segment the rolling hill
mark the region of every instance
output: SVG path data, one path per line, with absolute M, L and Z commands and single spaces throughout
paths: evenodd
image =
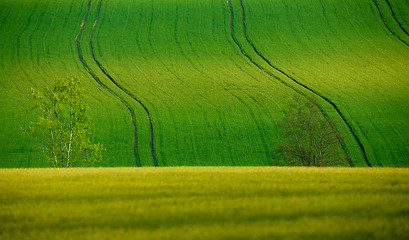
M 409 160 L 409 14 L 409 2 L 402 0 L 326 0 L 314 1 L 292 0 L 177 0 L 116 0 L 51 1 L 43 0 L 2 0 L 0 4 L 0 86 L 2 94 L 0 100 L 0 167 L 48 167 L 40 151 L 33 146 L 35 139 L 21 134 L 20 129 L 32 119 L 27 94 L 30 87 L 41 88 L 53 82 L 55 78 L 71 75 L 82 76 L 84 84 L 90 93 L 91 116 L 94 124 L 94 141 L 102 143 L 107 149 L 99 166 L 226 166 L 259 166 L 283 163 L 271 158 L 275 140 L 280 139 L 276 122 L 282 119 L 282 111 L 294 95 L 316 95 L 325 114 L 336 120 L 347 137 L 342 147 L 353 160 L 350 166 L 409 166 Z

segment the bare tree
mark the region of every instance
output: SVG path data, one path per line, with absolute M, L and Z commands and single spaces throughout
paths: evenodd
M 284 115 L 284 120 L 278 124 L 280 129 L 283 139 L 278 145 L 277 149 L 274 155 L 282 157 L 290 165 L 313 166 L 327 166 L 339 164 L 346 160 L 339 142 L 344 139 L 342 132 L 337 128 L 335 123 L 327 117 L 324 116 L 320 109 L 316 98 L 309 97 L 305 98 L 295 97 L 293 102 L 289 103 L 287 110 L 283 111 Z
M 40 146 L 43 151 L 52 164 L 56 167 L 69 167 L 74 165 L 81 166 L 101 160 L 101 153 L 103 150 L 102 144 L 91 144 L 89 138 L 90 134 L 91 122 L 87 112 L 88 106 L 85 100 L 87 97 L 87 91 L 82 87 L 80 78 L 76 77 L 71 78 L 70 77 L 55 80 L 54 85 L 47 87 L 42 91 L 31 88 L 30 98 L 34 104 L 33 110 L 37 117 L 36 121 L 30 122 L 30 126 L 24 130 L 25 133 L 37 136 L 41 141 Z

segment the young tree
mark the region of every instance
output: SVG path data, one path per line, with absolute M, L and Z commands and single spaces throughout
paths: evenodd
M 25 133 L 37 136 L 41 139 L 40 146 L 48 159 L 56 167 L 83 166 L 101 160 L 101 152 L 104 150 L 102 144 L 91 144 L 89 139 L 91 124 L 87 111 L 89 107 L 85 101 L 87 97 L 87 92 L 81 85 L 81 81 L 79 77 L 68 77 L 55 80 L 54 85 L 47 87 L 42 91 L 31 88 L 29 96 L 35 105 L 33 109 L 36 116 L 36 121 L 30 122 L 30 126 L 24 130 Z
M 282 156 L 287 163 L 291 165 L 312 166 L 326 166 L 339 164 L 346 159 L 342 153 L 340 143 L 344 137 L 339 129 L 337 129 L 335 123 L 323 115 L 317 103 L 317 99 L 309 97 L 302 99 L 295 97 L 295 101 L 289 104 L 288 110 L 283 111 L 284 119 L 279 124 L 283 139 L 279 144 L 275 155 Z

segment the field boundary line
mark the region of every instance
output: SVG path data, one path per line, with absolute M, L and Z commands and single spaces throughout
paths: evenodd
M 92 0 L 89 0 L 86 11 L 85 13 L 81 24 L 80 29 L 75 39 L 79 59 L 82 64 L 84 68 L 91 76 L 101 87 L 105 89 L 111 94 L 118 98 L 125 106 L 129 111 L 130 113 L 131 120 L 133 127 L 133 153 L 136 167 L 138 167 L 139 166 L 138 161 L 138 153 L 137 149 L 138 147 L 136 142 L 137 132 L 136 124 L 134 118 L 135 113 L 128 102 L 122 98 L 116 93 L 102 82 L 90 68 L 87 64 L 83 57 L 81 53 L 81 49 L 79 41 L 80 36 L 84 26 L 85 26 L 85 21 L 88 14 L 89 8 Z
M 95 28 L 99 19 L 100 12 L 102 4 L 102 0 L 100 0 L 97 14 L 96 19 L 93 25 L 91 33 L 89 39 L 89 44 L 91 52 L 92 57 L 95 62 L 104 75 L 109 78 L 109 80 L 123 92 L 136 101 L 144 110 L 149 124 L 150 132 L 150 142 L 151 154 L 153 165 L 155 168 L 157 165 L 157 163 L 154 150 L 153 133 L 153 125 L 151 119 L 151 117 L 149 111 L 145 105 L 133 94 L 128 90 L 123 87 L 117 82 L 115 81 L 111 75 L 107 73 L 107 71 L 103 68 L 101 64 L 96 58 L 94 54 L 94 50 L 92 44 L 92 39 Z

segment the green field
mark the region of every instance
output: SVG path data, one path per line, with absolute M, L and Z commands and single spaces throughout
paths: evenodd
M 376 168 L 348 168 L 228 167 L 186 168 L 102 168 L 78 169 L 0 169 L 0 239 L 7 239 L 383 239 L 407 239 L 409 235 L 409 173 L 408 169 Z
M 347 137 L 343 146 L 350 157 L 354 159 L 352 166 L 409 166 L 409 160 L 409 13 L 408 0 L 324 0 L 316 1 L 294 0 L 138 0 L 91 0 L 0 0 L 0 167 L 50 167 L 35 145 L 36 139 L 21 134 L 20 127 L 27 126 L 32 117 L 27 95 L 30 87 L 41 88 L 53 82 L 55 78 L 71 75 L 82 75 L 85 86 L 90 92 L 91 115 L 94 125 L 94 141 L 102 143 L 107 149 L 99 166 L 135 166 L 135 158 L 140 166 L 152 166 L 155 159 L 158 166 L 246 166 L 281 165 L 280 161 L 271 158 L 275 141 L 280 139 L 276 123 L 283 118 L 282 111 L 294 94 L 310 94 L 318 96 L 322 108 L 327 115 L 336 120 Z

